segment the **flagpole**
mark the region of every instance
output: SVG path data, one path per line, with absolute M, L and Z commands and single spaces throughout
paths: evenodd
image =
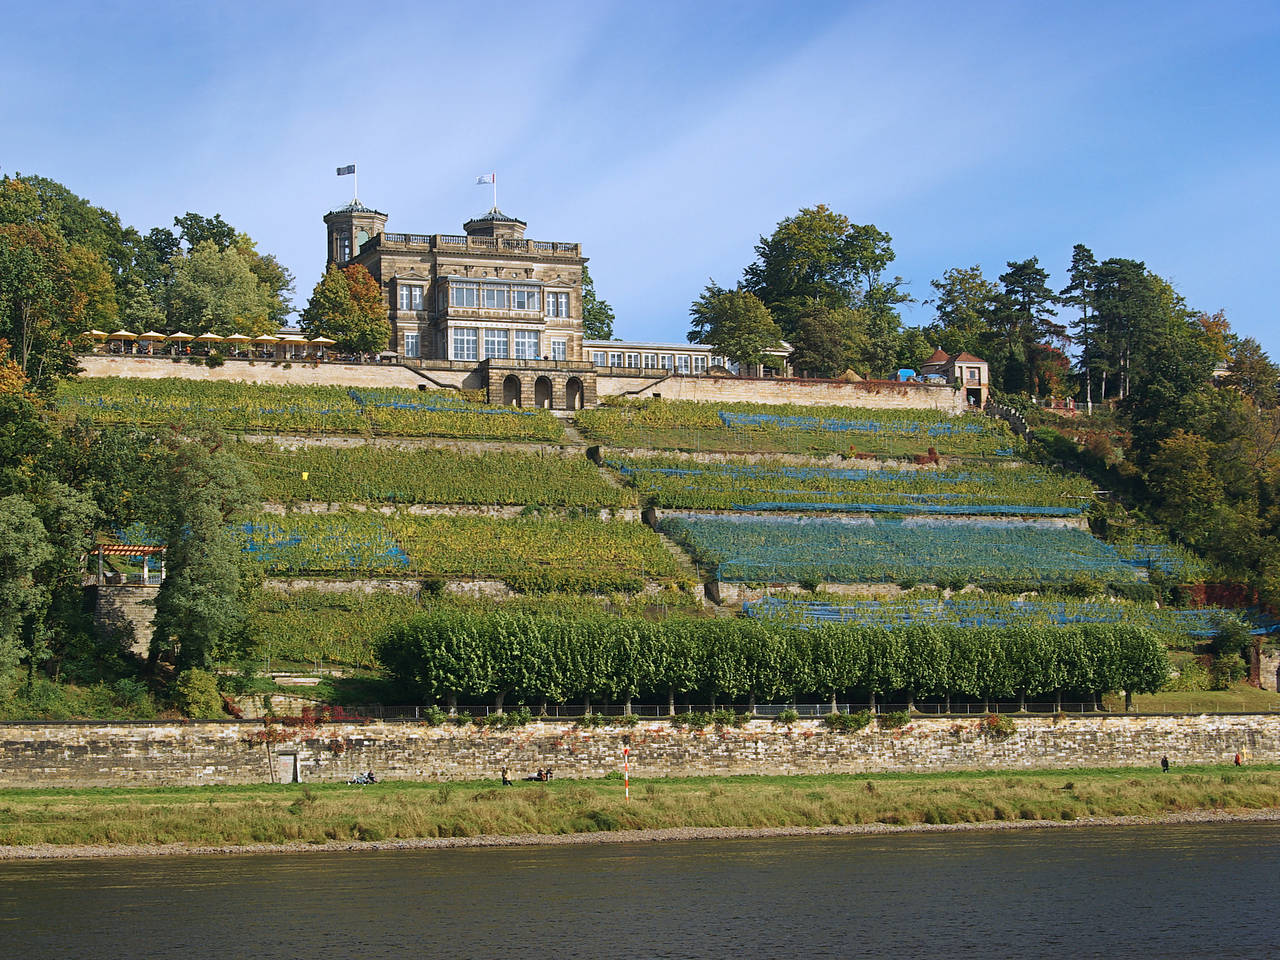
M 358 164 L 353 163 L 353 200 L 358 200 Z
M 497 208 L 498 210 L 496 188 L 496 172 L 492 172 L 492 184 L 493 208 L 496 212 Z

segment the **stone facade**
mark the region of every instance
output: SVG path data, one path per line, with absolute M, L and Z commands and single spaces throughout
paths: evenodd
M 526 223 L 495 208 L 463 225 L 464 234 L 421 234 L 385 232 L 386 215 L 356 201 L 325 215 L 328 265 L 363 265 L 382 287 L 393 331 L 391 350 L 401 357 L 476 362 L 487 359 L 551 359 L 582 361 L 582 271 L 586 262 L 579 244 L 525 239 Z
M 595 368 L 589 363 L 564 361 L 528 360 L 492 360 L 483 361 L 481 368 L 490 402 L 519 407 L 536 407 L 559 410 L 576 410 L 595 406 L 597 402 L 597 381 Z
M 512 730 L 428 726 L 416 723 L 327 724 L 301 728 L 253 723 L 0 725 L 0 784 L 7 787 L 67 787 L 260 783 L 292 779 L 335 782 L 370 769 L 387 779 L 452 780 L 495 778 L 504 764 L 520 775 L 551 764 L 557 778 L 597 777 L 620 768 L 623 745 L 629 745 L 632 777 L 715 775 L 920 772 L 1083 767 L 1155 767 L 1166 754 L 1174 764 L 1228 763 L 1239 750 L 1249 764 L 1280 762 L 1280 715 L 1166 716 L 1098 715 L 1063 718 L 1017 716 L 1013 734 L 1002 740 L 981 734 L 978 719 L 920 719 L 899 730 L 865 729 L 855 733 L 831 733 L 814 720 L 785 727 L 757 720 L 740 729 L 681 732 L 665 721 L 649 720 L 633 728 L 580 729 L 567 723 L 536 723 Z

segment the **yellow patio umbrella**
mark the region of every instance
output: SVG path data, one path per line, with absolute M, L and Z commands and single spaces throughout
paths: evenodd
M 163 342 L 166 338 L 164 334 L 154 331 L 148 331 L 138 336 L 138 341 L 144 341 L 148 344 L 147 352 L 151 354 L 153 345 L 158 342 Z
M 129 331 L 123 330 L 119 330 L 114 333 L 108 335 L 108 339 L 114 339 L 131 340 L 138 339 L 138 335 Z
M 324 346 L 337 344 L 335 340 L 322 336 L 318 336 L 311 339 L 310 343 Z
M 263 344 L 272 344 L 278 342 L 280 338 L 268 334 L 264 334 L 252 339 L 252 342 Z
M 206 343 L 217 343 L 222 342 L 224 338 L 209 331 L 195 338 L 195 342 Z
M 107 333 L 93 328 L 92 330 L 86 331 L 85 335 L 104 340 L 111 336 Z
M 180 331 L 168 336 L 167 339 L 175 341 L 188 341 L 197 339 L 192 335 Z
M 246 335 L 237 332 L 223 338 L 224 342 L 230 345 L 233 355 L 235 355 L 239 345 L 250 342 L 251 338 Z

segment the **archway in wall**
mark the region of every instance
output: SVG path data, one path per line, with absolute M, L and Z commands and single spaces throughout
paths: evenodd
M 519 378 L 515 375 L 508 375 L 503 382 L 503 397 L 502 401 L 504 405 L 521 406 L 521 384 Z
M 571 410 L 580 410 L 583 406 L 583 386 L 581 380 L 576 377 L 572 377 L 567 380 L 566 387 L 566 409 Z
M 535 382 L 534 389 L 534 403 L 536 407 L 550 409 L 552 404 L 552 384 L 549 378 L 540 375 Z

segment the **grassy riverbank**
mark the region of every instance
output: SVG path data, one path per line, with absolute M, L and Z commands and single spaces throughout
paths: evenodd
M 1086 818 L 1128 816 L 1156 817 L 1198 811 L 1241 812 L 1280 807 L 1280 766 L 1180 768 L 1169 774 L 1143 769 L 955 773 L 900 775 L 696 778 L 631 781 L 631 801 L 624 800 L 621 780 L 522 782 L 505 788 L 490 780 L 455 785 L 394 781 L 365 787 L 332 784 L 66 790 L 0 790 L 0 845 L 111 846 L 173 844 L 228 847 L 457 837 L 579 834 L 605 831 L 719 827 L 742 828 L 811 827 L 869 824 L 957 824 L 1008 821 L 1071 821 Z

